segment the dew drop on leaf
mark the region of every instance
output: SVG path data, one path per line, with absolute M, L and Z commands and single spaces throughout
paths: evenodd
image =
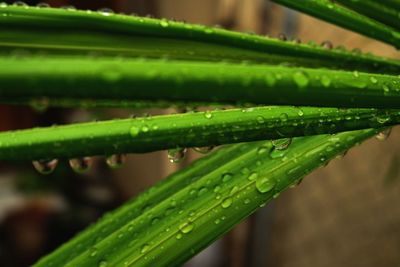
M 205 118 L 210 119 L 213 117 L 213 113 L 212 115 L 211 111 L 206 111 L 204 114 Z
M 84 157 L 82 158 L 73 158 L 69 160 L 69 164 L 73 171 L 77 172 L 78 173 L 83 173 L 89 170 L 91 167 L 93 163 L 93 161 L 91 157 Z
M 382 141 L 384 141 L 388 139 L 391 133 L 391 128 L 388 128 L 380 132 L 375 136 L 377 140 Z
M 168 152 L 168 158 L 171 163 L 178 163 L 182 161 L 185 157 L 186 151 L 188 149 L 184 148 L 177 148 L 175 149 L 169 149 Z
M 321 47 L 326 48 L 324 49 L 329 49 L 329 50 L 333 48 L 333 46 L 331 42 L 329 41 L 325 41 L 321 43 Z
M 248 177 L 248 180 L 252 181 L 257 179 L 258 175 L 256 172 L 251 173 Z
M 307 87 L 309 83 L 309 79 L 305 73 L 301 71 L 297 71 L 293 76 L 293 79 L 294 81 L 300 89 L 306 88 Z
M 230 181 L 232 179 L 233 175 L 230 173 L 224 173 L 222 176 L 222 180 L 224 183 Z
M 205 147 L 193 147 L 193 150 L 197 152 L 202 154 L 206 154 L 210 152 L 214 147 L 215 146 L 207 146 Z
M 221 203 L 222 208 L 227 208 L 231 206 L 233 201 L 232 202 L 232 198 L 228 197 L 229 198 L 224 199 Z
M 53 172 L 57 166 L 58 162 L 58 159 L 54 159 L 50 160 L 41 160 L 33 161 L 32 163 L 34 167 L 39 173 L 44 174 L 49 174 Z
M 284 138 L 280 139 L 272 140 L 272 144 L 276 150 L 284 150 L 288 148 L 291 143 L 292 139 L 290 138 Z
M 140 129 L 138 127 L 134 126 L 133 125 L 130 129 L 130 133 L 131 137 L 135 137 L 138 136 L 138 135 L 140 131 Z
M 113 14 L 114 13 L 113 10 L 112 10 L 108 8 L 100 8 L 102 9 L 98 9 L 98 11 L 101 15 L 105 16 L 109 16 Z
M 141 247 L 141 251 L 140 251 L 142 254 L 148 251 L 150 247 L 150 245 L 149 244 L 145 244 Z
M 263 179 L 257 179 L 256 182 L 256 186 L 257 190 L 261 193 L 265 193 L 269 192 L 274 189 L 275 185 L 275 181 L 269 178 L 265 177 L 261 178 Z
M 107 267 L 108 266 L 108 262 L 104 260 L 103 260 L 98 263 L 98 267 Z
M 108 166 L 112 169 L 116 169 L 122 167 L 126 160 L 126 155 L 124 154 L 115 154 L 108 157 L 107 156 L 106 162 Z
M 329 87 L 331 84 L 331 80 L 328 76 L 324 75 L 321 77 L 321 82 L 324 87 Z
M 12 4 L 15 6 L 19 6 L 28 7 L 28 6 L 25 2 L 21 1 L 16 1 Z
M 179 228 L 182 233 L 185 234 L 189 233 L 193 230 L 194 226 L 193 223 L 189 222 L 181 224 Z

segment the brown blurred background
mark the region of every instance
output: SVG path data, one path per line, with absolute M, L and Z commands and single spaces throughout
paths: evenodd
M 259 211 L 185 265 L 189 267 L 206 266 L 302 267 L 359 266 L 400 266 L 400 151 L 400 128 L 394 128 L 390 138 L 385 141 L 371 140 L 352 150 L 342 159 L 333 161 L 326 167 L 316 171 L 299 186 L 286 192 L 279 198 Z M 113 209 L 177 169 L 186 165 L 199 155 L 190 151 L 183 163 L 173 164 L 168 161 L 166 152 L 151 153 L 140 155 L 130 155 L 122 169 L 110 171 L 102 158 L 95 158 L 93 168 L 89 173 L 82 175 L 73 173 L 66 162 L 61 162 L 53 174 L 46 176 L 36 174 L 30 163 L 0 164 L 0 266 L 28 266 L 42 255 L 51 251 L 108 210 Z M 80 9 L 110 8 L 117 12 L 130 13 L 183 20 L 187 22 L 221 26 L 228 29 L 274 36 L 284 33 L 287 38 L 300 38 L 303 42 L 314 41 L 318 44 L 328 39 L 336 46 L 343 45 L 350 49 L 357 48 L 383 56 L 399 58 L 399 53 L 391 47 L 276 5 L 267 0 L 145 0 L 85 1 L 49 0 L 49 4 L 54 7 L 72 5 Z M 127 117 L 134 113 L 138 115 L 177 112 L 173 110 L 79 110 L 49 109 L 39 113 L 30 108 L 0 106 L 0 129 L 4 131 L 31 127 L 117 117 Z M 37 1 L 29 1 L 28 4 L 35 5 Z

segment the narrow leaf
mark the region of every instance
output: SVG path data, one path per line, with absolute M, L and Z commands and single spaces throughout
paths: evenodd
M 290 41 L 286 42 L 252 34 L 247 34 L 180 22 L 115 14 L 111 13 L 48 8 L 12 6 L 1 4 L 0 9 L 0 28 L 1 32 L 0 43 L 0 54 L 20 54 L 21 48 L 23 53 L 29 51 L 33 53 L 67 55 L 92 55 L 158 58 L 164 58 L 203 61 L 219 61 L 223 60 L 275 64 L 289 64 L 294 66 L 323 67 L 385 73 L 399 73 L 399 63 L 393 60 L 385 59 L 366 54 L 338 49 L 327 49 L 321 46 L 306 44 L 299 44 Z
M 400 110 L 350 109 L 299 107 L 279 107 L 261 107 L 192 113 L 159 116 L 85 123 L 5 132 L 0 133 L 0 160 L 32 160 L 62 158 L 71 158 L 80 156 L 107 155 L 126 153 L 148 152 L 165 149 L 211 146 L 249 141 L 266 140 L 308 135 L 339 132 L 367 128 L 379 128 L 400 123 Z
M 286 6 L 327 21 L 337 25 L 362 34 L 369 37 L 373 38 L 392 45 L 400 49 L 400 32 L 392 28 L 344 7 L 337 4 L 329 0 L 309 0 L 305 1 L 291 0 L 273 0 L 273 1 Z
M 86 100 L 128 101 L 213 102 L 238 104 L 238 102 L 268 105 L 283 104 L 281 105 L 352 107 L 399 108 L 400 98 L 400 80 L 398 76 L 332 70 L 248 64 L 172 61 L 166 60 L 138 60 L 98 58 L 42 58 L 38 57 L 16 58 L 0 58 L 0 102 L 5 103 L 25 102 L 31 103 L 44 98 L 46 101 L 72 99 L 79 105 L 79 101 Z
M 278 196 L 280 192 L 295 184 L 308 173 L 314 169 L 325 164 L 334 157 L 375 134 L 375 130 L 360 131 L 300 138 L 296 138 L 288 149 L 281 151 L 274 150 L 271 143 L 267 141 L 241 144 L 222 150 L 201 160 L 199 165 L 195 164 L 177 175 L 173 175 L 156 187 L 126 205 L 112 214 L 106 216 L 96 224 L 68 243 L 38 262 L 35 266 L 57 266 L 61 264 L 65 266 L 95 266 L 99 264 L 110 266 L 178 266 L 208 245 L 256 210 Z M 202 172 L 200 165 L 207 166 L 207 173 Z M 229 159 L 225 162 L 220 155 L 224 155 Z
M 390 26 L 394 28 L 398 31 L 400 30 L 400 6 L 397 8 L 392 8 L 387 5 L 387 1 L 365 0 L 360 1 L 342 0 L 336 0 L 336 2 L 341 4 L 357 12 L 373 19 L 386 25 Z

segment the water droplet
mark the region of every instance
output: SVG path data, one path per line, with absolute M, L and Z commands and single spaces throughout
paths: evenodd
M 113 169 L 116 169 L 122 167 L 126 160 L 126 155 L 124 154 L 115 154 L 108 157 L 107 156 L 106 162 L 109 167 Z
M 329 41 L 325 41 L 321 43 L 321 47 L 322 47 L 326 49 L 332 49 L 333 47 L 332 43 Z
M 164 19 L 160 21 L 160 25 L 165 28 L 169 26 L 169 24 L 167 20 Z
M 48 8 L 51 6 L 49 4 L 42 2 L 41 2 L 36 5 L 36 6 L 40 8 Z
M 256 172 L 251 173 L 248 177 L 248 180 L 252 181 L 257 179 L 258 175 Z
M 15 1 L 13 4 L 13 6 L 15 6 L 28 7 L 28 6 L 25 2 L 21 1 Z
M 289 117 L 287 113 L 281 113 L 279 117 L 282 123 L 284 123 L 288 121 Z
M 131 137 L 135 137 L 140 133 L 140 129 L 138 127 L 134 126 L 133 125 L 130 129 L 130 133 Z
M 107 267 L 108 266 L 108 262 L 104 260 L 103 260 L 99 262 L 98 267 Z
M 302 89 L 308 86 L 309 82 L 309 79 L 305 73 L 301 71 L 297 71 L 293 76 L 293 78 L 295 82 L 300 89 Z
M 98 253 L 98 249 L 96 247 L 92 247 L 92 249 L 91 247 L 89 252 L 90 252 L 89 256 L 90 254 L 90 257 L 95 257 Z
M 370 81 L 374 84 L 375 84 L 379 81 L 374 77 L 370 77 Z
M 290 138 L 281 138 L 283 139 L 272 140 L 272 144 L 276 150 L 284 150 L 288 148 L 291 143 L 292 139 Z
M 41 113 L 45 112 L 48 108 L 50 104 L 50 103 L 49 99 L 45 97 L 40 97 L 42 98 L 37 98 L 30 101 L 30 105 L 35 112 Z
M 182 234 L 180 233 L 179 232 L 176 236 L 176 239 L 180 240 L 182 238 Z
M 259 147 L 257 151 L 259 155 L 260 154 L 263 154 L 267 152 L 269 150 L 268 147 L 264 146 L 260 146 L 262 147 Z
M 357 78 L 359 77 L 359 72 L 357 71 L 353 71 L 353 76 Z
M 213 117 L 213 113 L 212 115 L 211 111 L 208 111 L 204 112 L 204 114 L 205 118 L 210 119 Z
M 391 128 L 388 128 L 380 132 L 375 136 L 377 140 L 382 141 L 384 141 L 388 139 L 391 133 Z
M 222 180 L 223 182 L 227 182 L 231 180 L 233 177 L 234 176 L 230 173 L 224 173 L 222 176 Z
M 141 251 L 139 251 L 143 254 L 149 250 L 150 249 L 150 245 L 149 244 L 145 244 L 141 247 Z
M 72 169 L 73 170 L 78 173 L 83 173 L 89 170 L 91 167 L 93 163 L 92 158 L 90 157 L 84 157 L 82 158 L 73 158 L 69 160 L 69 164 Z
M 272 75 L 268 73 L 269 74 L 266 74 L 265 78 L 265 82 L 268 87 L 273 87 L 275 85 L 276 81 L 275 77 Z
M 182 233 L 185 234 L 186 234 L 192 231 L 194 227 L 193 223 L 188 222 L 186 223 L 181 224 L 179 228 Z
M 265 123 L 265 120 L 263 116 L 257 116 L 257 118 L 256 119 L 259 124 L 261 124 Z
M 329 87 L 331 84 L 331 80 L 328 76 L 324 75 L 321 77 L 321 82 L 324 87 Z
M 206 154 L 210 152 L 214 147 L 215 146 L 207 146 L 205 147 L 193 147 L 193 150 L 197 152 L 202 154 Z
M 98 9 L 98 11 L 101 15 L 105 16 L 109 16 L 113 14 L 114 13 L 112 9 L 106 8 L 100 8 L 102 9 Z
M 390 120 L 390 116 L 389 116 L 386 114 L 378 114 L 376 117 L 377 122 L 381 124 L 383 124 L 389 121 Z
M 58 162 L 58 159 L 55 159 L 51 160 L 43 160 L 33 161 L 32 163 L 34 167 L 39 173 L 44 174 L 49 174 L 53 172 L 57 166 Z
M 232 198 L 228 197 L 229 198 L 225 198 L 221 203 L 222 208 L 227 208 L 231 206 L 233 201 L 232 202 Z
M 265 177 L 264 177 L 261 179 L 256 180 L 256 186 L 257 190 L 261 193 L 265 193 L 269 192 L 274 189 L 275 185 L 275 181 L 272 179 Z
M 282 41 L 287 41 L 287 38 L 285 34 L 281 33 L 278 35 L 278 39 Z
M 169 149 L 168 152 L 168 158 L 171 163 L 178 163 L 182 161 L 185 157 L 186 151 L 188 149 L 184 148 L 177 148 L 175 149 Z
M 247 198 L 243 201 L 244 203 L 245 204 L 249 204 L 251 202 L 249 198 Z

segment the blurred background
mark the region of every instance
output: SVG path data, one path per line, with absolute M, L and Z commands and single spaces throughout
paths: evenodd
M 332 161 L 327 167 L 319 169 L 305 179 L 300 186 L 285 192 L 281 196 L 239 225 L 223 238 L 184 265 L 188 267 L 206 266 L 213 267 L 272 266 L 276 267 L 337 266 L 400 266 L 400 142 L 400 128 L 394 128 L 389 139 L 384 142 L 372 139 L 350 151 L 344 158 Z M 12 164 L 0 163 L 0 266 L 28 266 L 70 238 L 107 211 L 115 208 L 174 171 L 184 166 L 201 155 L 189 150 L 185 160 L 178 164 L 169 163 L 166 151 L 138 155 L 128 155 L 125 165 L 117 170 L 108 169 L 103 158 L 90 159 L 93 165 L 90 171 L 84 174 L 78 174 L 72 171 L 67 162 L 60 161 L 55 172 L 49 175 L 42 175 L 36 172 L 29 161 Z M 336 46 L 342 45 L 350 49 L 358 48 L 364 51 L 399 59 L 399 53 L 391 47 L 279 6 L 267 0 L 132 0 L 86 1 L 48 0 L 48 4 L 55 7 L 72 5 L 79 9 L 92 9 L 109 8 L 117 12 L 129 14 L 147 15 L 209 25 L 219 25 L 223 28 L 289 39 L 299 38 L 303 42 L 312 41 L 318 43 L 328 40 Z M 0 131 L 112 118 L 176 112 L 176 110 L 110 110 L 94 109 L 90 110 L 0 106 Z M 30 5 L 36 5 L 39 1 L 25 1 Z

